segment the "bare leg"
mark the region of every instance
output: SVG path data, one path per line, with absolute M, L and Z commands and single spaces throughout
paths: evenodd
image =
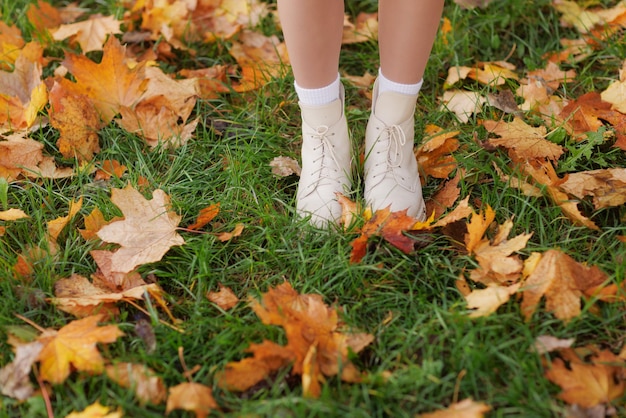
M 278 10 L 293 72 L 298 85 L 308 89 L 320 88 L 331 84 L 337 77 L 343 27 L 344 5 L 343 0 L 278 0 Z
M 381 70 L 385 77 L 398 83 L 407 84 L 416 84 L 422 79 L 442 15 L 444 0 L 379 0 L 379 42 Z

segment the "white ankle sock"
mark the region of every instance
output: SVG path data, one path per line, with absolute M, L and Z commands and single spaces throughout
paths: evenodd
M 409 95 L 416 95 L 419 93 L 423 83 L 423 79 L 415 84 L 403 84 L 392 81 L 387 78 L 382 74 L 382 71 L 379 67 L 378 78 L 378 94 L 390 91 L 402 94 Z
M 319 106 L 328 104 L 340 98 L 340 77 L 338 73 L 336 80 L 329 85 L 321 88 L 313 89 L 308 89 L 300 87 L 295 81 L 294 83 L 295 89 L 299 100 L 302 104 L 312 106 Z

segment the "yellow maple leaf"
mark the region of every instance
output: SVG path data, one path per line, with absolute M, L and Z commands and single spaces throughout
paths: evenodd
M 96 346 L 97 343 L 112 343 L 125 334 L 115 325 L 97 326 L 101 316 L 93 316 L 71 322 L 57 331 L 51 330 L 45 331 L 38 339 L 44 346 L 38 357 L 41 364 L 41 375 L 44 380 L 56 384 L 61 384 L 69 375 L 72 367 L 80 371 L 99 373 L 104 370 L 104 361 Z

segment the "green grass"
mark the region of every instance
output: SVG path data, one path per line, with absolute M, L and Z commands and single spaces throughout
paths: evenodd
M 73 273 L 89 276 L 96 268 L 88 253 L 96 246 L 81 239 L 82 217 L 77 217 L 61 235 L 59 252 L 37 263 L 32 281 L 24 283 L 14 279 L 12 268 L 19 253 L 30 246 L 45 245 L 45 222 L 67 214 L 69 201 L 84 196 L 83 216 L 98 206 L 108 218 L 121 213 L 110 201 L 110 190 L 148 178 L 150 191 L 160 188 L 170 195 L 174 209 L 183 216 L 182 226 L 192 223 L 200 209 L 219 201 L 222 210 L 214 222 L 217 231 L 229 231 L 239 222 L 246 224 L 243 236 L 222 244 L 211 234 L 183 233 L 186 245 L 172 248 L 161 261 L 139 268 L 143 275 L 153 274 L 166 292 L 175 316 L 183 320 L 184 335 L 158 323 L 159 312 L 150 311 L 158 348 L 151 354 L 133 327 L 142 314 L 124 305 L 118 322 L 126 336 L 103 350 L 107 360 L 147 363 L 171 386 L 186 381 L 177 351 L 182 346 L 187 366 L 201 365 L 193 380 L 211 386 L 225 416 L 312 417 L 409 417 L 450 405 L 453 401 L 471 397 L 493 406 L 489 416 L 563 417 L 565 404 L 556 398 L 559 388 L 544 379 L 540 356 L 528 351 L 537 335 L 547 334 L 575 339 L 577 345 L 594 343 L 618 352 L 626 329 L 623 306 L 605 303 L 595 315 L 586 304 L 582 315 L 566 325 L 540 310 L 529 323 L 524 321 L 517 302 L 509 302 L 488 318 L 468 319 L 464 300 L 454 285 L 460 273 L 475 266 L 475 260 L 458 252 L 449 238 L 438 232 L 431 235 L 425 248 L 407 255 L 374 238 L 367 256 L 360 264 L 349 264 L 350 246 L 356 232 L 316 231 L 294 216 L 295 177 L 279 178 L 272 176 L 269 161 L 279 155 L 299 157 L 299 118 L 291 76 L 270 82 L 260 92 L 226 95 L 209 103 L 199 103 L 195 113 L 201 117 L 194 140 L 178 150 L 150 149 L 140 139 L 111 124 L 100 131 L 101 149 L 95 163 L 114 158 L 129 168 L 123 178 L 98 183 L 86 172 L 67 180 L 20 180 L 9 184 L 5 205 L 0 184 L 0 210 L 18 206 L 32 217 L 14 222 L 0 240 L 0 330 L 23 323 L 13 315 L 19 314 L 44 327 L 60 328 L 73 319 L 44 301 L 54 293 L 54 282 Z M 615 238 L 626 233 L 624 207 L 600 210 L 591 217 L 603 228 L 596 232 L 572 225 L 548 199 L 527 197 L 498 178 L 492 163 L 504 169 L 509 161 L 505 152 L 484 150 L 473 138 L 486 139 L 486 132 L 475 123 L 478 118 L 492 118 L 499 113 L 489 106 L 467 124 L 459 125 L 452 114 L 440 110 L 438 101 L 449 66 L 508 58 L 521 71 L 544 67 L 543 55 L 558 48 L 559 37 L 577 37 L 576 33 L 559 25 L 559 17 L 547 1 L 510 0 L 472 11 L 462 10 L 449 1 L 444 12 L 454 27 L 449 44 L 436 41 L 419 104 L 418 131 L 429 123 L 460 131 L 461 148 L 456 154 L 459 166 L 468 172 L 461 184 L 462 195 L 495 209 L 499 223 L 514 216 L 514 233 L 534 232 L 523 255 L 558 247 L 581 262 L 599 266 L 618 284 L 625 276 L 626 246 Z M 303 399 L 299 380 L 284 372 L 257 389 L 240 395 L 217 388 L 214 376 L 228 362 L 243 358 L 247 345 L 267 338 L 284 343 L 285 335 L 279 328 L 264 326 L 244 302 L 224 313 L 206 300 L 205 293 L 221 284 L 231 287 L 239 297 L 257 296 L 287 279 L 301 293 L 321 293 L 327 303 L 342 307 L 346 323 L 376 336 L 372 344 L 352 360 L 370 375 L 360 384 L 347 384 L 331 377 L 318 400 Z M 51 388 L 54 413 L 59 418 L 97 401 L 123 410 L 128 417 L 162 417 L 165 405 L 140 406 L 132 394 L 103 376 L 72 375 L 65 383 Z M 626 54 L 624 41 L 611 43 L 574 67 L 578 73 L 576 81 L 565 86 L 562 93 L 574 97 L 589 90 L 605 88 Z M 625 166 L 625 152 L 600 145 L 573 143 L 565 136 L 559 139 L 569 151 L 560 161 L 571 171 Z M 377 70 L 377 48 L 372 42 L 344 47 L 340 67 L 352 75 Z M 45 417 L 43 399 L 35 396 L 22 404 L 4 396 L 0 401 L 0 417 Z M 366 104 L 353 87 L 347 86 L 348 117 L 354 137 L 362 138 L 368 114 Z M 3 2 L 2 19 L 19 24 L 28 34 L 23 1 Z M 186 58 L 182 65 L 212 64 L 230 60 L 219 46 L 202 46 L 207 57 Z M 48 154 L 59 158 L 54 130 L 44 127 L 32 135 L 45 144 Z M 85 3 L 93 9 L 119 15 L 120 7 L 113 1 Z M 376 9 L 373 1 L 354 1 L 347 7 L 351 13 Z M 0 366 L 14 358 L 5 338 L 0 338 Z M 440 182 L 431 179 L 424 189 L 425 198 L 432 196 Z M 619 416 L 626 414 L 623 399 L 617 402 Z M 176 410 L 169 417 L 193 416 Z M 485 89 L 468 81 L 466 88 Z M 386 382 L 382 373 L 393 373 Z

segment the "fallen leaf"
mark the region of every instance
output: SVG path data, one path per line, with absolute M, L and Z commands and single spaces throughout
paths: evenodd
M 531 159 L 547 159 L 555 161 L 558 160 L 564 151 L 562 147 L 545 139 L 547 134 L 545 126 L 540 126 L 535 128 L 525 123 L 522 119 L 515 117 L 512 122 L 485 120 L 481 124 L 490 132 L 500 136 L 500 138 L 489 138 L 488 142 L 495 146 L 501 146 L 507 148 L 513 159 L 517 161 L 523 161 Z
M 442 99 L 442 107 L 453 112 L 462 123 L 467 123 L 472 114 L 481 112 L 483 104 L 488 100 L 480 94 L 481 93 L 462 90 L 452 90 L 444 92 Z
M 288 157 L 280 156 L 272 159 L 272 160 L 269 164 L 272 169 L 272 174 L 273 174 L 279 177 L 287 177 L 294 174 L 300 176 L 301 172 L 301 168 L 298 163 L 295 159 Z
M 349 15 L 345 15 L 344 19 L 342 40 L 342 44 L 351 44 L 376 40 L 378 37 L 378 13 L 370 13 L 360 12 L 357 16 L 354 23 L 351 22 Z
M 101 164 L 101 168 L 97 170 L 93 180 L 108 180 L 112 177 L 121 178 L 127 170 L 127 167 L 116 160 L 104 160 Z
M 232 232 L 226 232 L 218 233 L 217 235 L 217 239 L 222 242 L 225 242 L 231 240 L 232 238 L 240 236 L 243 231 L 245 227 L 243 223 L 238 223 L 235 227 Z
M 478 245 L 483 241 L 483 237 L 488 228 L 495 219 L 495 211 L 488 205 L 484 212 L 485 213 L 478 214 L 473 212 L 470 221 L 467 226 L 467 233 L 465 237 L 465 246 L 467 251 L 471 254 Z
M 468 196 L 461 201 L 452 211 L 432 225 L 433 228 L 438 227 L 443 227 L 450 224 L 466 218 L 470 216 L 473 212 L 473 209 L 469 205 L 469 196 Z
M 5 221 L 11 221 L 28 218 L 30 217 L 20 209 L 16 209 L 12 208 L 14 209 L 9 209 L 4 211 L 0 211 L 0 220 Z
M 616 110 L 623 114 L 626 114 L 626 60 L 625 60 L 620 71 L 620 75 L 619 79 L 611 83 L 601 94 L 601 98 L 604 102 L 611 103 L 611 109 Z
M 45 331 L 38 339 L 44 346 L 39 354 L 38 359 L 41 363 L 40 373 L 43 380 L 56 384 L 64 382 L 69 375 L 72 367 L 77 370 L 94 373 L 101 373 L 104 369 L 104 360 L 96 348 L 97 343 L 113 343 L 120 337 L 124 335 L 116 325 L 97 326 L 101 316 L 96 315 L 71 322 L 57 331 L 51 330 Z
M 62 64 L 67 68 L 76 79 L 76 84 L 66 79 L 58 80 L 69 91 L 89 97 L 92 101 L 104 123 L 109 123 L 119 111 L 121 106 L 131 107 L 138 101 L 147 88 L 148 80 L 145 75 L 145 62 L 140 63 L 131 69 L 125 57 L 125 47 L 121 46 L 116 37 L 111 35 L 104 46 L 102 59 L 100 63 L 95 63 L 85 56 L 66 53 L 66 57 Z
M 76 215 L 82 207 L 83 198 L 81 197 L 76 201 L 72 200 L 69 205 L 69 212 L 67 216 L 57 218 L 51 221 L 47 222 L 47 227 L 49 239 L 50 239 L 54 242 L 56 242 L 59 236 L 62 231 Z
M 340 205 L 342 209 L 341 218 L 340 224 L 346 228 L 350 227 L 353 223 L 356 217 L 360 212 L 360 205 L 356 202 L 351 200 L 342 194 L 337 192 L 336 195 L 337 200 Z
M 435 219 L 439 218 L 449 208 L 453 206 L 460 196 L 460 188 L 458 187 L 461 177 L 461 170 L 459 170 L 454 178 L 447 181 L 441 187 L 431 198 L 426 201 L 426 214 L 432 214 Z
M 112 411 L 112 408 L 104 406 L 97 402 L 87 407 L 81 412 L 73 412 L 67 415 L 65 418 L 122 418 L 123 413 L 119 407 L 116 411 Z
M 595 266 L 589 267 L 579 263 L 566 254 L 558 250 L 549 250 L 544 253 L 534 269 L 523 283 L 523 290 L 521 307 L 525 320 L 530 320 L 543 296 L 546 300 L 545 307 L 546 311 L 551 312 L 559 319 L 566 322 L 577 316 L 581 313 L 581 298 L 586 290 L 604 283 L 608 279 L 607 275 Z
M 234 307 L 239 301 L 239 299 L 231 289 L 220 284 L 220 290 L 217 292 L 208 292 L 206 296 L 213 303 L 214 303 L 222 309 L 224 310 L 228 310 Z
M 595 209 L 617 206 L 626 203 L 626 168 L 613 168 L 609 169 L 604 169 L 570 173 L 565 177 L 559 185 L 560 189 L 582 200 L 587 196 L 592 196 Z
M 443 129 L 433 125 L 426 126 L 428 136 L 424 139 L 422 144 L 414 151 L 421 171 L 426 176 L 431 176 L 435 178 L 447 178 L 457 167 L 456 158 L 451 154 L 459 148 L 459 142 L 456 138 L 460 131 L 444 132 Z
M 496 285 L 485 287 L 487 288 L 474 290 L 469 294 L 464 296 L 466 300 L 468 309 L 472 310 L 468 317 L 474 318 L 487 316 L 495 312 L 500 306 L 508 301 L 511 295 L 516 294 L 520 287 L 520 283 L 509 286 L 500 286 Z
M 130 185 L 123 189 L 113 189 L 111 200 L 115 205 L 119 207 L 124 215 L 124 220 L 113 222 L 101 228 L 96 234 L 105 242 L 116 243 L 122 245 L 114 254 L 112 260 L 112 271 L 125 273 L 131 271 L 139 265 L 160 260 L 163 256 L 172 246 L 184 244 L 184 240 L 176 231 L 177 226 L 180 221 L 181 217 L 170 210 L 169 197 L 160 189 L 154 190 L 152 200 L 148 200 Z
M 187 229 L 196 230 L 200 229 L 209 223 L 218 215 L 220 208 L 220 204 L 216 203 L 204 208 L 200 210 L 198 216 L 196 220 L 193 224 L 188 226 Z
M 419 415 L 418 418 L 482 418 L 486 412 L 490 412 L 491 407 L 482 402 L 474 402 L 470 397 L 459 402 L 450 405 L 447 409 L 429 413 Z
M 607 404 L 623 395 L 626 387 L 626 383 L 623 378 L 623 372 L 626 364 L 608 350 L 596 350 L 589 358 L 589 362 L 584 361 L 576 355 L 575 351 L 571 349 L 564 349 L 560 351 L 561 356 L 554 359 L 545 374 L 550 381 L 560 386 L 563 391 L 557 396 L 569 404 L 576 404 L 586 408 L 590 408 L 600 404 Z
M 202 418 L 206 417 L 214 410 L 219 410 L 219 407 L 213 397 L 211 388 L 197 383 L 190 382 L 180 384 L 169 389 L 169 395 L 167 399 L 166 410 L 166 415 L 176 409 L 180 409 L 195 412 L 197 418 Z
M 124 363 L 116 363 L 118 364 L 106 366 L 106 372 L 107 376 L 121 386 L 125 388 L 133 390 L 140 404 L 143 405 L 150 403 L 157 405 L 165 401 L 167 394 L 167 390 L 161 378 L 157 376 L 155 372 L 142 364 Z
M 34 389 L 29 378 L 33 364 L 37 359 L 43 347 L 39 341 L 32 341 L 32 342 L 18 345 L 15 351 L 15 357 L 12 362 L 0 369 L 0 390 L 3 395 L 23 401 L 31 397 L 34 393 Z
M 80 22 L 62 25 L 56 30 L 52 32 L 53 39 L 59 41 L 71 37 L 80 44 L 83 54 L 92 51 L 97 51 L 102 50 L 105 39 L 109 36 L 113 37 L 112 35 L 121 33 L 120 26 L 122 22 L 111 16 L 91 15 L 88 19 Z
M 554 351 L 563 349 L 570 348 L 575 341 L 575 338 L 564 339 L 560 339 L 550 335 L 539 335 L 535 340 L 533 345 L 532 350 L 538 354 L 545 354 Z
M 278 325 L 284 328 L 288 345 L 282 346 L 266 340 L 261 344 L 252 344 L 248 350 L 254 355 L 237 362 L 228 363 L 225 370 L 218 378 L 219 385 L 232 390 L 245 391 L 274 372 L 293 363 L 292 373 L 301 375 L 306 396 L 317 397 L 320 393 L 319 383 L 323 382 L 325 376 L 339 375 L 343 381 L 355 382 L 360 380 L 361 374 L 348 358 L 349 349 L 357 353 L 374 340 L 372 335 L 342 331 L 337 311 L 325 305 L 319 295 L 309 294 L 299 295 L 287 281 L 263 294 L 262 304 L 254 300 L 251 306 L 264 324 Z

